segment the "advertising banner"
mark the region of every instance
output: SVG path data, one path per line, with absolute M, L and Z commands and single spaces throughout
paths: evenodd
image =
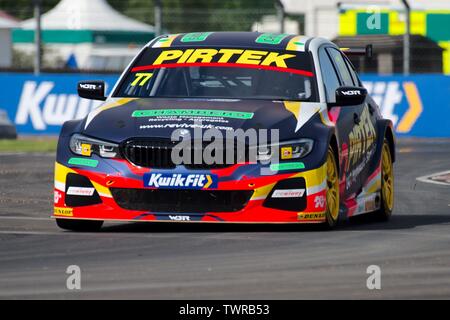
M 382 110 L 383 116 L 392 120 L 394 124 L 397 136 L 426 137 L 450 137 L 450 76 L 440 75 L 414 75 L 406 77 L 402 76 L 388 76 L 366 75 L 361 77 L 364 85 Z
M 104 80 L 107 84 L 107 88 L 112 89 L 119 75 L 83 74 L 47 74 L 37 77 L 30 74 L 0 73 L 0 109 L 4 109 L 17 128 L 18 134 L 38 134 L 55 135 L 59 133 L 62 124 L 67 120 L 81 119 L 103 102 L 83 99 L 78 97 L 76 90 L 78 81 L 85 80 Z M 392 120 L 396 130 L 397 136 L 426 137 L 450 137 L 450 76 L 440 75 L 414 75 L 407 77 L 397 75 L 391 76 L 363 75 L 362 79 L 366 88 L 381 108 L 384 116 Z
M 15 124 L 19 134 L 37 134 L 58 135 L 62 125 L 66 120 L 80 119 L 84 117 L 92 110 L 102 104 L 102 101 L 93 101 L 80 98 L 77 93 L 77 82 L 83 80 L 104 80 L 107 84 L 107 88 L 112 89 L 118 77 L 117 75 L 65 74 L 50 74 L 37 77 L 31 74 L 0 73 L 0 109 L 6 110 L 10 119 Z

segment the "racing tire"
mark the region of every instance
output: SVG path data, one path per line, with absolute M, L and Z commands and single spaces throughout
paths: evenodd
M 326 205 L 325 220 L 326 220 L 323 224 L 324 230 L 330 230 L 336 227 L 338 223 L 339 217 L 339 209 L 340 205 L 339 194 L 339 176 L 338 172 L 337 161 L 333 150 L 330 145 L 327 152 L 326 165 L 326 170 L 327 176 L 326 181 L 327 185 L 326 190 Z
M 381 221 L 385 221 L 389 220 L 392 214 L 393 209 L 394 205 L 394 181 L 393 164 L 390 146 L 389 147 L 389 142 L 385 139 L 383 143 L 382 153 L 381 158 L 381 200 L 380 209 L 374 212 L 376 218 Z
M 71 231 L 84 232 L 92 232 L 99 231 L 101 228 L 104 222 L 102 221 L 79 220 L 65 219 L 56 219 L 57 226 L 62 229 Z

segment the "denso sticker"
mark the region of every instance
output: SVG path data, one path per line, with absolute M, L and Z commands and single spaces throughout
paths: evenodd
M 150 173 L 144 174 L 144 187 L 152 188 L 179 189 L 200 189 L 217 188 L 218 182 L 218 176 L 211 174 L 189 174 L 179 173 L 175 174 L 163 173 L 153 172 L 155 173 Z

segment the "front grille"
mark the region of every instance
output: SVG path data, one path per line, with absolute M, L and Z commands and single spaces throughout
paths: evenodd
M 241 190 L 237 191 L 219 190 L 182 190 L 160 189 L 140 189 L 118 188 L 111 188 L 111 192 L 116 203 L 123 209 L 140 211 L 176 213 L 195 213 L 218 212 L 235 212 L 244 208 L 247 204 L 253 194 L 253 190 Z
M 154 140 L 134 139 L 126 142 L 121 146 L 122 153 L 128 161 L 138 166 L 150 168 L 168 169 L 172 169 L 176 167 L 171 156 L 172 150 L 178 142 L 174 142 L 170 140 Z M 194 169 L 205 169 L 203 170 L 225 168 L 237 163 L 244 162 L 249 160 L 247 147 L 243 155 L 244 158 L 237 158 L 241 154 L 235 149 L 233 149 L 233 159 L 232 163 L 206 163 L 203 158 L 200 156 L 195 157 L 195 153 L 202 155 L 204 149 L 209 143 L 204 143 L 200 148 L 195 148 L 195 143 L 192 141 L 191 147 L 186 150 L 191 155 L 187 158 L 191 159 L 190 163 L 184 164 L 187 168 Z M 226 145 L 224 142 L 223 153 L 223 162 L 226 162 L 226 154 L 227 150 Z M 198 163 L 193 160 L 199 158 L 202 160 Z M 184 156 L 182 152 L 180 156 Z
M 165 140 L 145 141 L 147 140 L 130 140 L 125 143 L 122 148 L 122 151 L 127 160 L 138 166 L 153 168 L 168 168 L 166 169 L 174 168 L 175 166 L 171 159 L 171 155 L 172 149 L 175 143 Z

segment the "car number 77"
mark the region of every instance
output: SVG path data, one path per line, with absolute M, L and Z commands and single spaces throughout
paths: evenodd
M 137 86 L 135 85 L 143 86 L 146 84 L 153 75 L 153 73 L 136 73 L 136 78 L 131 84 L 132 87 Z

